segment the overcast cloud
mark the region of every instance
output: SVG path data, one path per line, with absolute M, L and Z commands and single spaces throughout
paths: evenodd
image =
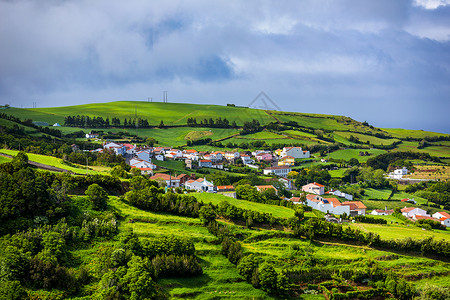
M 450 133 L 450 0 L 388 0 L 200 1 L 152 1 L 68 0 L 64 1 L 0 0 L 0 103 L 20 107 L 31 107 L 34 101 L 41 107 L 127 100 L 145 100 L 149 97 L 161 102 L 163 90 L 168 90 L 169 101 L 179 102 L 247 105 L 261 91 L 267 92 L 281 110 L 344 115 L 382 127 L 398 127 Z

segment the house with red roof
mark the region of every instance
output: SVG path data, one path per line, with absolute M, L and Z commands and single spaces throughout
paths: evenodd
M 274 175 L 282 177 L 287 177 L 288 173 L 292 170 L 290 167 L 286 166 L 273 166 L 275 167 L 270 167 L 263 170 L 264 175 Z
M 262 193 L 263 192 L 267 190 L 272 189 L 276 192 L 274 193 L 278 195 L 278 190 L 272 185 L 257 185 L 259 186 L 255 186 L 258 191 Z
M 350 206 L 348 205 L 342 205 L 338 199 L 336 198 L 323 198 L 317 195 L 312 194 L 308 194 L 306 197 L 306 204 L 314 209 L 321 211 L 325 213 L 329 213 L 339 215 L 346 213 L 348 215 L 350 215 Z
M 230 185 L 225 185 L 227 186 L 217 186 L 217 193 L 226 196 L 234 198 L 237 198 L 234 186 Z
M 450 214 L 446 212 L 438 212 L 436 213 L 431 216 L 439 220 L 441 223 L 442 224 L 448 227 L 450 227 Z
M 212 161 L 208 159 L 203 159 L 198 161 L 200 162 L 198 163 L 199 167 L 200 167 L 212 168 Z
M 406 207 L 400 210 L 405 217 L 412 218 L 416 215 L 426 216 L 430 216 L 426 213 L 426 211 L 420 208 L 412 207 Z
M 350 206 L 350 210 L 351 212 L 353 211 L 357 213 L 357 215 L 365 215 L 367 207 L 360 201 L 346 201 L 341 203 L 343 204 L 341 205 L 348 205 Z
M 158 173 L 151 177 L 150 178 L 151 180 L 162 181 L 166 183 L 167 187 L 174 187 L 172 188 L 180 187 L 180 179 L 170 174 L 162 173 Z
M 295 158 L 310 158 L 310 152 L 308 151 L 303 151 L 301 147 L 284 147 L 281 153 L 280 154 L 281 157 L 287 156 L 291 156 Z
M 306 191 L 305 192 L 314 194 L 319 195 L 323 195 L 324 193 L 324 185 L 319 184 L 319 183 L 314 182 L 303 186 L 302 187 L 302 191 Z
M 196 180 L 188 180 L 185 184 L 186 189 L 196 190 L 200 192 L 205 192 L 216 193 L 217 189 L 212 182 L 208 181 L 204 178 L 200 178 Z

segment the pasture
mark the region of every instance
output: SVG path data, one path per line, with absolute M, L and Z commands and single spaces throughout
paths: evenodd
M 377 149 L 346 149 L 344 150 L 338 150 L 330 153 L 329 156 L 332 159 L 349 161 L 352 158 L 356 158 L 361 163 L 366 162 L 370 158 L 387 152 L 385 150 Z M 359 153 L 361 152 L 367 152 L 371 155 L 369 156 L 360 156 Z
M 446 134 L 434 132 L 419 130 L 412 130 L 396 128 L 383 128 L 384 132 L 385 131 L 395 138 L 404 139 L 404 138 L 408 138 L 423 139 L 424 137 L 443 136 L 448 136 L 448 134 Z
M 262 124 L 266 124 L 274 120 L 262 110 L 214 105 L 203 105 L 183 103 L 171 103 L 135 101 L 116 101 L 118 102 L 99 103 L 71 106 L 46 108 L 22 109 L 15 109 L 8 112 L 21 118 L 31 118 L 35 121 L 44 121 L 50 123 L 58 122 L 62 125 L 64 122 L 64 117 L 70 115 L 74 116 L 78 115 L 99 116 L 106 118 L 119 117 L 123 122 L 123 118 L 134 118 L 136 113 L 138 118 L 143 118 L 148 120 L 150 124 L 156 126 L 163 120 L 165 125 L 185 125 L 188 118 L 196 118 L 198 123 L 203 120 L 212 118 L 213 120 L 226 117 L 230 121 L 230 125 L 234 121 L 239 125 L 243 125 L 244 122 L 256 119 Z
M 376 224 L 358 223 L 354 223 L 348 226 L 353 226 L 357 228 L 366 232 L 373 232 L 379 234 L 382 239 L 401 239 L 410 237 L 416 239 L 422 239 L 432 237 L 438 240 L 443 239 L 450 242 L 450 230 L 425 230 L 419 227 L 411 225 L 407 226 L 403 225 L 389 224 Z
M 271 205 L 232 198 L 220 194 L 206 193 L 193 193 L 189 195 L 195 196 L 198 200 L 207 203 L 211 202 L 212 204 L 217 205 L 222 201 L 226 201 L 233 205 L 243 209 L 247 209 L 257 211 L 263 213 L 269 213 L 276 217 L 285 218 L 289 218 L 294 216 L 294 210 L 281 206 Z
M 400 140 L 396 139 L 382 139 L 374 136 L 361 134 L 360 133 L 348 132 L 347 131 L 343 132 L 339 131 L 335 131 L 334 134 L 342 137 L 348 140 L 349 140 L 350 136 L 352 136 L 356 138 L 361 142 L 365 144 L 380 145 L 389 145 L 394 143 Z
M 64 164 L 62 159 L 56 158 L 57 157 L 35 154 L 31 153 L 27 153 L 29 160 L 35 162 L 55 167 L 67 170 L 75 173 L 82 174 L 86 174 L 87 172 L 91 175 L 100 173 L 104 173 L 103 174 L 109 170 L 109 168 L 102 168 L 103 171 L 90 169 L 87 171 L 85 166 L 74 167 Z M 15 150 L 0 149 L 0 153 L 8 154 L 9 155 L 16 156 L 19 151 Z

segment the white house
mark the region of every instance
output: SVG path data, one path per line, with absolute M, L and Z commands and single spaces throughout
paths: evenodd
M 212 161 L 207 159 L 202 159 L 204 160 L 199 160 L 199 165 L 198 163 L 199 167 L 213 168 L 212 167 Z
M 240 157 L 245 165 L 249 164 L 253 164 L 254 162 L 253 158 L 252 160 L 251 157 L 248 155 L 244 154 L 240 156 Z
M 167 187 L 171 187 L 175 188 L 180 186 L 180 179 L 169 174 L 161 173 L 159 173 L 149 178 L 152 180 L 160 181 L 164 181 L 166 183 Z
M 270 167 L 263 170 L 265 176 L 266 175 L 274 175 L 282 177 L 287 177 L 288 174 L 291 170 L 291 168 L 286 166 L 276 166 L 274 167 Z
M 240 153 L 238 152 L 234 152 L 228 151 L 230 152 L 225 152 L 224 157 L 225 159 L 230 160 L 238 159 L 240 157 Z
M 291 179 L 285 178 L 284 179 L 283 177 L 279 179 L 279 183 L 280 182 L 285 186 L 287 190 L 292 190 L 294 187 L 293 183 Z
M 113 142 L 106 144 L 103 147 L 104 149 L 115 150 L 113 151 L 117 154 L 115 155 L 124 155 L 126 152 L 126 147 L 124 145 L 120 144 L 112 143 Z
M 303 191 L 314 194 L 320 195 L 324 194 L 324 186 L 318 183 L 314 182 L 315 183 L 312 183 L 302 186 L 302 191 Z
M 211 158 L 212 156 L 213 160 L 218 161 L 222 161 L 224 157 L 224 152 L 216 151 L 211 153 Z
M 155 155 L 155 159 L 159 161 L 164 161 L 164 155 L 160 154 L 156 154 L 158 155 Z
M 331 190 L 326 194 L 331 194 L 336 196 L 345 198 L 346 199 L 351 201 L 352 199 L 353 201 L 353 196 L 349 194 L 344 193 L 338 190 Z
M 88 133 L 84 136 L 86 136 L 86 139 L 97 138 L 99 137 L 99 134 L 97 133 Z
M 406 217 L 412 218 L 416 215 L 426 216 L 430 216 L 426 213 L 426 211 L 420 208 L 412 207 L 406 207 L 402 209 L 401 210 L 402 214 Z
M 185 184 L 186 189 L 196 190 L 202 192 L 206 192 L 213 193 L 217 192 L 217 190 L 213 183 L 209 181 L 208 181 L 204 178 L 200 178 L 196 180 L 188 180 Z
M 157 168 L 158 167 L 150 162 L 142 160 L 138 160 L 140 161 L 134 161 L 134 162 L 132 165 L 130 160 L 130 166 L 133 167 L 140 168 L 138 169 L 145 168 L 149 168 L 153 170 Z
M 376 210 L 372 210 L 371 215 L 390 215 L 394 213 L 394 210 L 390 210 L 384 209 L 386 210 L 378 209 L 374 209 Z
M 151 155 L 150 150 L 144 150 L 137 152 L 136 155 L 138 158 L 146 161 L 151 161 Z
M 284 147 L 282 151 L 280 156 L 282 157 L 287 156 L 291 156 L 295 158 L 310 158 L 310 152 L 308 151 L 303 151 L 301 147 Z
M 445 212 L 438 212 L 432 215 L 432 217 L 433 217 L 440 220 L 441 224 L 446 225 L 444 226 L 450 227 L 450 214 L 449 214 Z
M 408 169 L 405 167 L 401 168 L 403 169 L 395 169 L 394 171 L 394 175 L 407 175 Z
M 337 198 L 323 198 L 319 196 L 310 194 L 305 197 L 307 198 L 306 199 L 307 205 L 315 209 L 325 213 L 330 213 L 338 215 L 346 213 L 348 215 L 350 215 L 350 206 L 348 205 L 342 205 Z
M 450 214 L 445 212 L 437 212 L 433 214 L 432 217 L 438 219 L 446 218 L 450 218 Z

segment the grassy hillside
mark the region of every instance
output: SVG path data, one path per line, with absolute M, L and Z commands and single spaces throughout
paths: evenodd
M 203 105 L 180 103 L 168 103 L 154 102 L 150 103 L 141 101 L 117 101 L 119 102 L 97 103 L 82 105 L 60 107 L 27 109 L 12 108 L 7 112 L 21 118 L 29 117 L 36 121 L 44 121 L 50 123 L 58 122 L 62 125 L 65 116 L 72 115 L 82 115 L 108 117 L 117 117 L 121 119 L 126 118 L 135 118 L 135 111 L 138 117 L 145 118 L 153 125 L 158 125 L 162 119 L 165 125 L 185 125 L 188 118 L 196 118 L 199 124 L 204 119 L 226 117 L 231 122 L 236 121 L 237 125 L 242 125 L 245 121 L 258 120 L 265 125 L 274 120 L 262 110 L 214 105 Z
M 134 119 L 136 113 L 139 118 L 147 119 L 151 126 L 158 126 L 162 120 L 166 126 L 186 126 L 188 118 L 196 118 L 198 124 L 202 121 L 211 119 L 226 118 L 230 123 L 235 122 L 240 126 L 249 121 L 258 120 L 261 125 L 266 125 L 271 122 L 292 122 L 289 130 L 283 130 L 276 132 L 265 131 L 243 136 L 237 135 L 238 129 L 187 127 L 138 129 L 137 133 L 139 137 L 152 137 L 159 141 L 160 145 L 179 147 L 185 144 L 187 140 L 196 140 L 202 138 L 210 138 L 214 141 L 219 140 L 224 144 L 230 143 L 239 144 L 257 141 L 263 141 L 267 144 L 301 144 L 309 146 L 317 144 L 326 144 L 331 143 L 320 138 L 320 136 L 333 137 L 335 142 L 358 147 L 368 147 L 368 143 L 381 146 L 391 145 L 399 140 L 403 141 L 393 150 L 422 152 L 444 158 L 450 157 L 450 142 L 446 141 L 433 142 L 423 149 L 417 149 L 419 141 L 406 141 L 410 138 L 421 139 L 428 136 L 449 136 L 445 134 L 417 130 L 395 129 L 379 129 L 344 116 L 340 116 L 291 112 L 269 111 L 248 108 L 180 103 L 170 103 L 135 101 L 117 101 L 119 102 L 99 103 L 61 107 L 27 109 L 13 108 L 6 109 L 1 112 L 15 116 L 23 120 L 28 119 L 45 122 L 52 124 L 57 122 L 63 125 L 65 116 L 87 115 L 91 117 L 98 116 L 111 119 L 116 116 L 122 123 L 124 118 Z M 106 132 L 136 134 L 136 130 L 131 128 L 124 129 L 119 127 L 115 128 L 94 129 Z M 87 133 L 94 128 L 57 127 L 65 134 L 71 133 L 82 130 Z M 26 128 L 27 134 L 34 135 L 41 135 L 37 131 Z M 363 144 L 356 144 L 349 140 L 351 135 L 359 140 Z M 6 122 L 5 126 L 12 127 L 11 121 L 0 120 L 0 125 Z M 296 130 L 296 126 L 305 127 L 307 132 Z M 363 163 L 367 158 L 357 157 Z M 390 137 L 386 139 L 374 136 L 375 135 Z M 336 157 L 342 156 L 335 153 Z

